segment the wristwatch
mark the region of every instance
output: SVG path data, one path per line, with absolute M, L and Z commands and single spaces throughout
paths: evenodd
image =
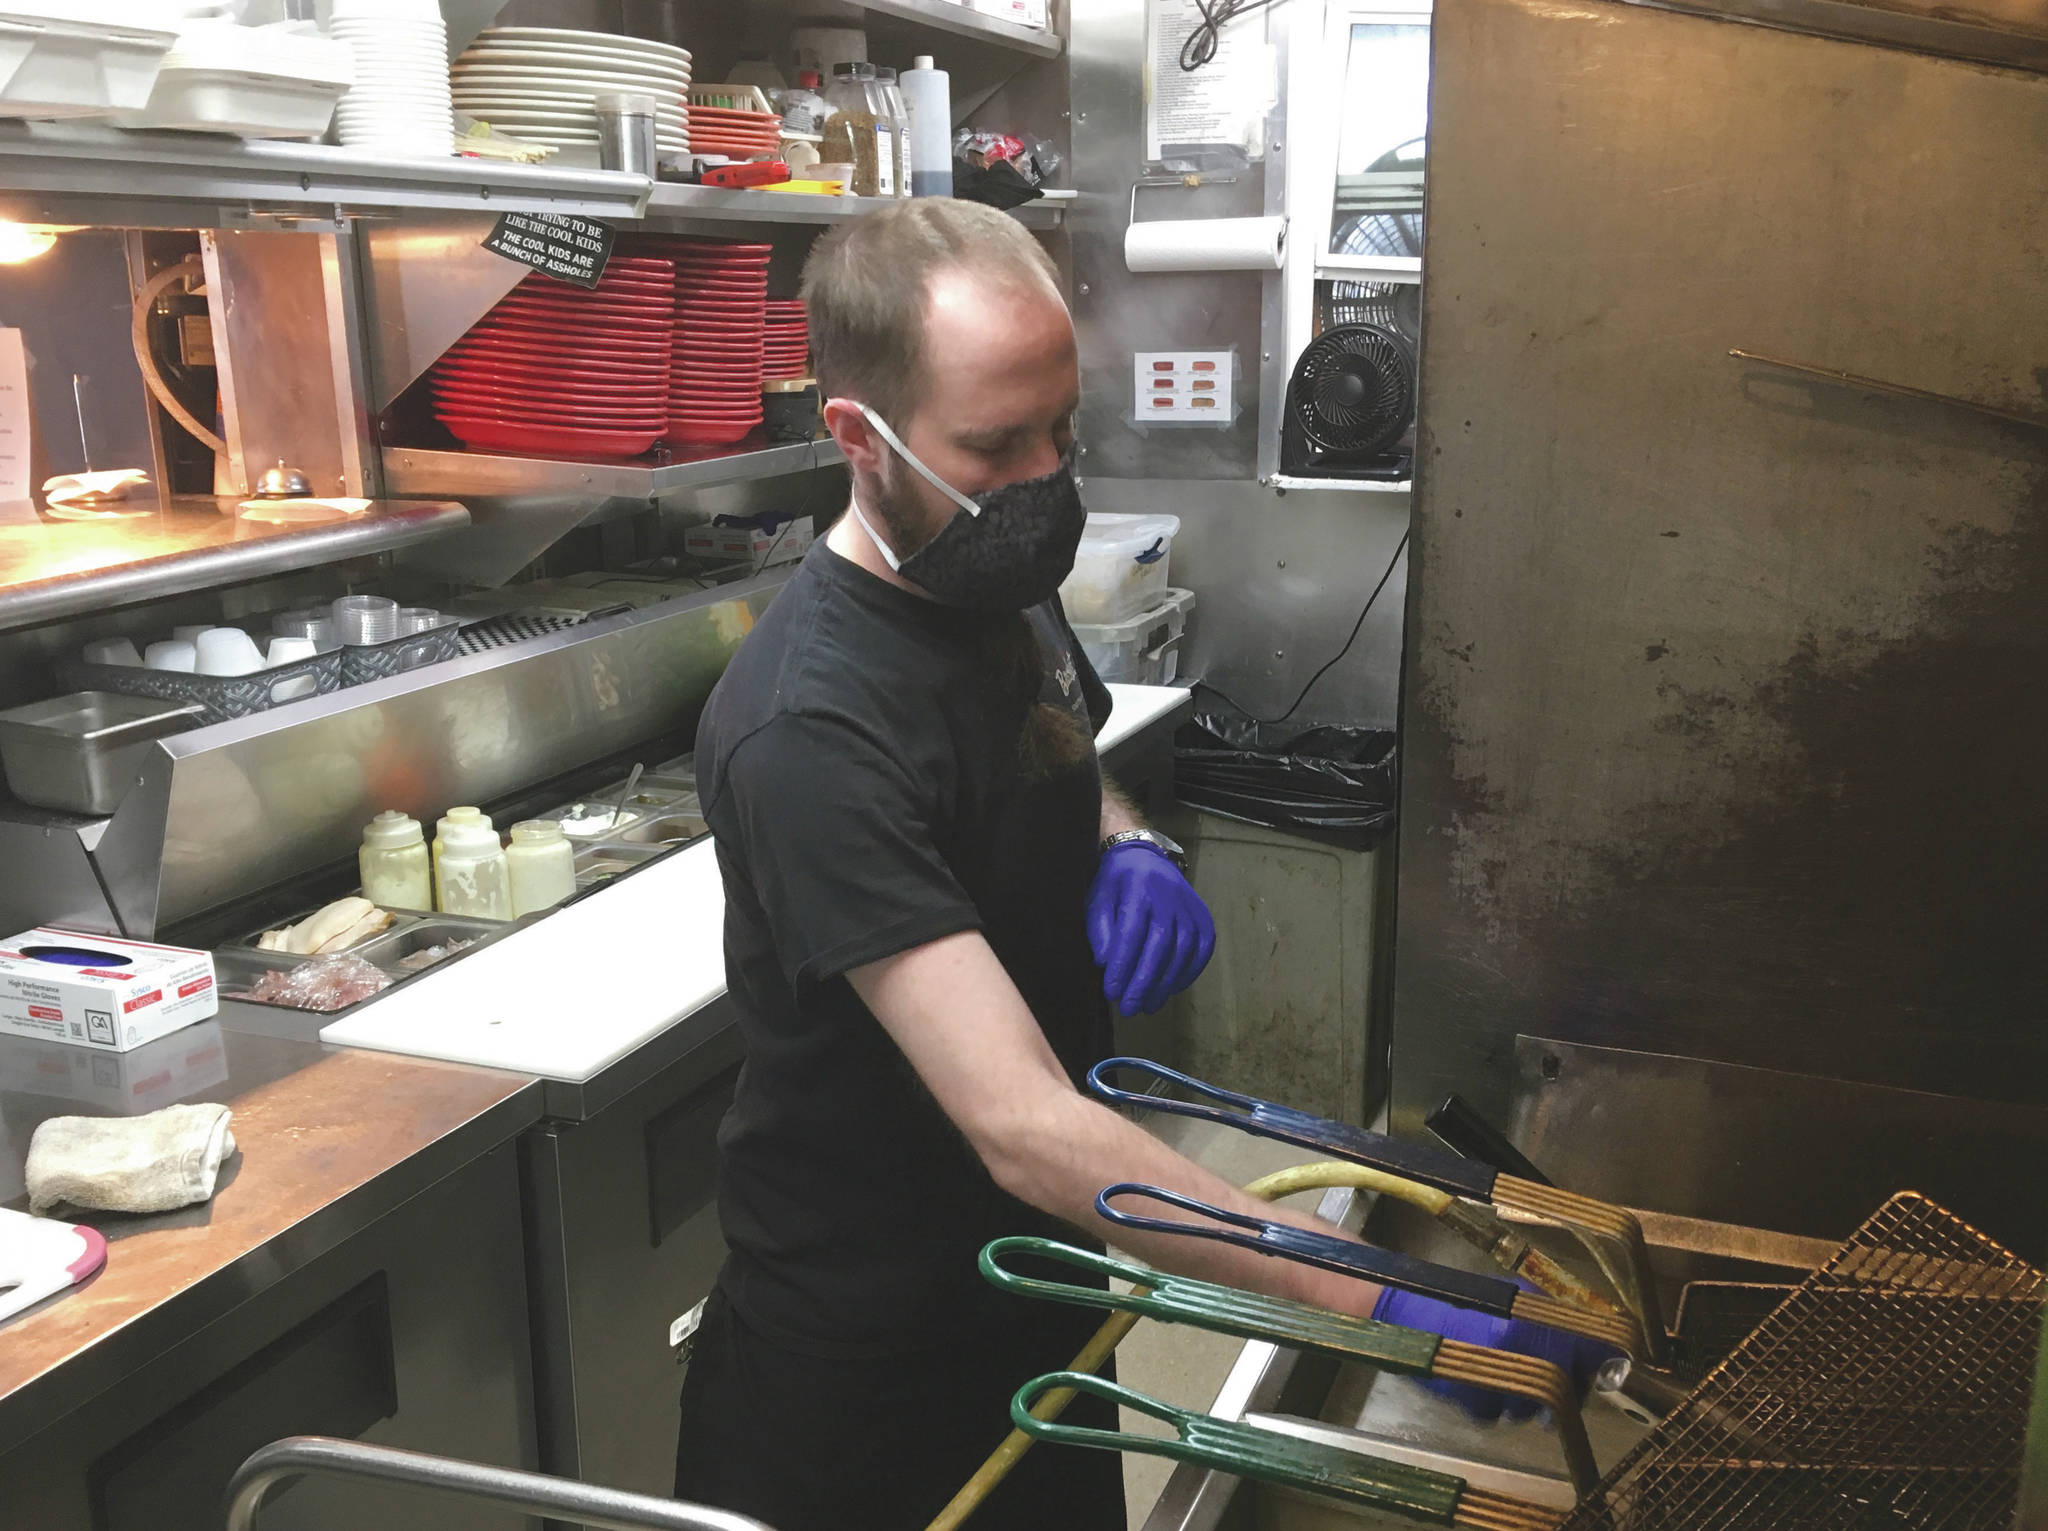
M 1139 829 L 1119 832 L 1102 839 L 1100 850 L 1105 853 L 1118 845 L 1134 842 L 1143 843 L 1160 852 L 1184 873 L 1187 869 L 1187 858 L 1183 847 L 1169 837 L 1151 829 Z

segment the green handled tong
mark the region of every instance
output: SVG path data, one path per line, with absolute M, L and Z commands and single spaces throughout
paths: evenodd
M 1155 1455 L 1340 1501 L 1442 1525 L 1458 1525 L 1488 1531 L 1550 1531 L 1561 1519 L 1560 1513 L 1472 1486 L 1459 1477 L 1359 1454 L 1239 1422 L 1177 1408 L 1090 1374 L 1062 1371 L 1030 1380 L 1013 1397 L 1010 1413 L 1015 1426 L 1036 1438 L 1057 1443 Z M 1041 1420 L 1029 1412 L 1038 1395 L 1055 1388 L 1065 1388 L 1135 1410 L 1169 1424 L 1176 1434 L 1169 1439 Z
M 978 1263 L 984 1278 L 1005 1291 L 1076 1305 L 1136 1313 L 1148 1318 L 1319 1353 L 1407 1376 L 1465 1382 L 1529 1398 L 1552 1410 L 1569 1479 L 1582 1496 L 1599 1478 L 1575 1393 L 1561 1369 L 1546 1361 L 1447 1339 L 1434 1334 L 1140 1267 L 1047 1239 L 1015 1235 L 995 1240 L 982 1249 Z M 1021 1275 L 1003 1265 L 1003 1256 L 1024 1254 L 1133 1284 L 1140 1289 L 1124 1294 L 1095 1286 Z

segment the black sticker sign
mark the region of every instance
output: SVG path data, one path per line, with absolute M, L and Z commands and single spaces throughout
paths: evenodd
M 615 231 L 604 222 L 554 214 L 512 212 L 501 215 L 489 236 L 483 240 L 483 247 L 544 274 L 587 288 L 597 287 L 615 242 Z

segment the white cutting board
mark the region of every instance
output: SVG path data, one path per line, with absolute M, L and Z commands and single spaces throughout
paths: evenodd
M 0 1208 L 0 1322 L 87 1278 L 104 1264 L 107 1244 L 95 1229 Z
M 722 891 L 713 844 L 706 839 L 417 980 L 322 1029 L 322 1041 L 502 1068 L 578 1083 L 590 1077 L 724 992 Z
M 722 889 L 713 844 L 707 839 L 385 996 L 322 1029 L 325 1042 L 506 1069 L 582 1083 L 725 992 Z M 1096 742 L 1105 751 L 1172 711 L 1188 694 L 1181 688 L 1111 684 L 1113 711 Z

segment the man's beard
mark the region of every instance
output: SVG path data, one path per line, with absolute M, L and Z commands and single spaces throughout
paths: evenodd
M 929 528 L 930 513 L 920 497 L 914 473 L 891 454 L 885 458 L 880 473 L 862 487 L 862 509 L 876 521 L 898 563 L 906 562 L 934 539 L 940 528 Z

